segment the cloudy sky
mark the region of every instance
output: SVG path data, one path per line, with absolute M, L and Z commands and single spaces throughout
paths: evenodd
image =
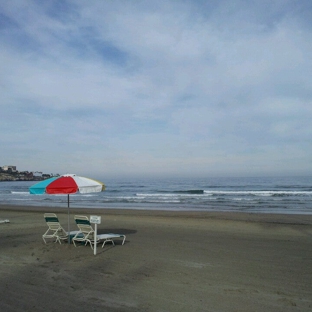
M 74 173 L 102 177 L 145 176 L 243 176 L 312 174 L 312 2 L 308 0 L 179 0 L 139 1 L 131 0 L 96 0 L 92 1 L 74 0 L 0 0 L 0 127 L 1 165 L 16 165 L 18 170 L 41 171 L 48 173 Z

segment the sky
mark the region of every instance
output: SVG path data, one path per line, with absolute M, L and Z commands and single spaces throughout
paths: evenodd
M 157 1 L 129 0 L 96 0 L 92 1 L 74 0 L 0 0 L 0 127 L 1 165 L 15 165 L 19 171 L 41 171 L 45 173 L 73 173 L 93 177 L 176 177 L 312 175 L 312 1 L 296 0 L 161 0 Z

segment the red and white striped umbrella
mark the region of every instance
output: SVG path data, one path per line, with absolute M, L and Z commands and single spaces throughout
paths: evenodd
M 96 192 L 100 192 L 105 190 L 105 186 L 102 182 L 92 179 L 75 175 L 76 174 L 67 174 L 57 177 L 53 177 L 35 184 L 35 185 L 31 186 L 29 190 L 31 194 L 64 194 L 83 193 L 81 194 Z

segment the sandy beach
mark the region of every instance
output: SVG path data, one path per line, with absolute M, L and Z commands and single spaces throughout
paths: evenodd
M 103 249 L 99 247 L 96 257 L 90 247 L 55 243 L 51 242 L 44 244 L 42 237 L 47 228 L 43 216 L 43 212 L 55 212 L 64 228 L 67 229 L 67 210 L 60 208 L 8 206 L 0 205 L 0 220 L 9 219 L 10 223 L 0 223 L 0 244 L 1 248 L 0 267 L 1 276 L 0 291 L 0 310 L 4 312 L 31 311 L 230 311 L 281 311 L 312 311 L 312 216 L 300 215 L 283 215 L 228 213 L 180 212 L 132 210 L 92 209 L 71 209 L 70 228 L 75 231 L 74 214 L 81 214 L 89 216 L 93 214 L 101 216 L 102 222 L 99 226 L 99 233 L 121 233 L 127 236 L 125 244 L 121 246 L 121 240 L 116 240 L 114 246 L 107 244 Z

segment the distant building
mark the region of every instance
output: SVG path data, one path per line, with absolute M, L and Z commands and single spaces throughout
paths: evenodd
M 36 177 L 42 177 L 43 173 L 38 171 L 34 171 L 36 172 L 33 172 L 33 176 Z
M 2 170 L 10 173 L 15 172 L 17 172 L 16 166 L 9 166 L 5 165 L 7 166 L 2 166 Z
M 21 171 L 19 172 L 16 167 L 17 166 L 6 165 L 4 166 L 0 166 L 0 181 L 41 181 L 57 175 L 50 174 L 46 174 L 40 171 L 31 172 L 27 171 Z

